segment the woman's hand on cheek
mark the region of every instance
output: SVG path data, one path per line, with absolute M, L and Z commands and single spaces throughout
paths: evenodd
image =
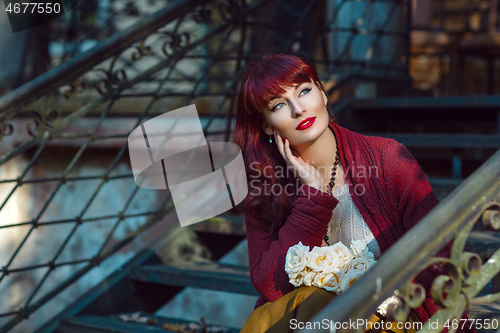
M 285 142 L 283 142 L 283 139 L 276 130 L 274 133 L 276 143 L 279 151 L 290 169 L 299 180 L 302 183 L 321 190 L 323 189 L 323 181 L 321 175 L 318 170 L 311 165 L 307 163 L 299 156 L 294 156 L 291 150 L 290 146 L 290 142 L 285 138 Z

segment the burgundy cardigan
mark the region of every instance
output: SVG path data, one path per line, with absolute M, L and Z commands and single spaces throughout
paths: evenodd
M 352 199 L 377 241 L 382 254 L 416 223 L 436 206 L 439 202 L 422 170 L 413 156 L 403 145 L 392 139 L 366 136 L 348 130 L 336 124 L 329 125 L 335 132 L 339 148 L 341 163 L 345 173 Z M 268 301 L 274 301 L 294 289 L 284 269 L 287 250 L 301 241 L 304 245 L 312 247 L 321 245 L 334 209 L 338 203 L 337 198 L 303 184 L 288 217 L 278 232 L 278 237 L 273 237 L 261 220 L 254 218 L 247 214 L 245 218 L 249 257 L 250 273 L 252 284 L 261 295 L 256 304 L 256 308 Z M 434 277 L 441 273 L 437 268 L 428 268 L 417 276 L 416 281 L 424 286 L 427 297 L 422 306 L 415 310 L 420 320 L 425 323 L 437 309 L 430 295 L 429 289 Z M 449 257 L 451 242 L 439 252 L 437 256 Z M 369 177 L 369 166 L 377 166 L 371 169 L 371 177 Z

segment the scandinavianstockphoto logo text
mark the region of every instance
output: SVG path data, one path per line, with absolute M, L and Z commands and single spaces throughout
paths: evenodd
M 252 190 L 248 192 L 255 196 L 266 195 L 280 195 L 284 193 L 287 195 L 296 195 L 299 187 L 289 183 L 284 186 L 278 183 L 272 184 L 266 182 L 262 182 L 262 178 L 288 178 L 294 175 L 290 168 L 279 166 L 266 166 L 263 168 L 259 168 L 259 162 L 252 162 L 249 167 L 252 171 L 250 174 L 249 186 Z M 379 178 L 379 170 L 377 166 L 358 166 L 353 164 L 346 167 L 343 172 L 359 179 L 366 178 Z M 347 180 L 347 185 L 352 189 L 351 193 L 361 196 L 366 192 L 365 185 L 361 183 L 353 184 Z M 331 169 L 324 167 L 317 168 L 320 173 L 330 173 Z M 299 171 L 299 179 L 302 171 Z

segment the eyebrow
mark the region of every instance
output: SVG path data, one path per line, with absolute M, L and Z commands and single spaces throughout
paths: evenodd
M 277 99 L 281 97 L 279 96 L 274 96 L 270 98 L 268 102 L 268 104 L 275 99 Z M 295 86 L 295 90 L 297 90 L 299 87 L 300 86 L 305 83 L 307 82 L 301 82 L 303 83 L 299 83 Z

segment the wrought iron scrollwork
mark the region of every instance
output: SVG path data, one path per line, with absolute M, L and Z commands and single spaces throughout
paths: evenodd
M 500 230 L 500 205 L 498 204 L 493 204 L 487 208 L 483 213 L 481 217 L 481 220 L 484 227 L 489 228 L 496 230 Z
M 220 15 L 225 21 L 229 21 L 236 18 L 242 16 L 241 7 L 236 1 L 232 0 L 218 0 L 216 1 L 215 1 L 214 5 Z
M 500 261 L 496 260 L 500 257 L 500 249 L 496 251 L 490 260 L 483 265 L 482 259 L 478 254 L 464 251 L 457 253 L 456 248 L 463 248 L 464 242 L 473 226 L 481 221 L 483 226 L 496 230 L 500 229 L 500 205 L 495 202 L 486 207 L 478 219 L 469 223 L 466 228 L 460 231 L 455 239 L 459 244 L 454 244 L 451 259 L 433 257 L 423 268 L 440 266 L 447 271 L 447 275 L 439 275 L 433 280 L 430 290 L 432 298 L 435 304 L 443 309 L 437 312 L 437 317 L 447 319 L 460 318 L 462 313 L 472 304 L 485 304 L 500 300 L 500 293 L 485 296 L 477 297 L 478 292 L 482 290 L 487 282 L 493 277 L 500 272 Z M 425 290 L 421 285 L 411 282 L 412 278 L 406 285 L 394 293 L 399 301 L 388 306 L 387 315 L 388 319 L 403 322 L 408 318 L 411 310 L 420 306 L 425 299 Z
M 54 127 L 61 117 L 60 112 L 55 109 L 49 109 L 41 112 L 30 110 L 23 111 L 22 114 L 26 115 L 31 118 L 27 121 L 26 125 L 26 129 L 29 135 L 33 137 L 37 137 L 43 134 L 45 129 Z
M 163 44 L 162 49 L 163 53 L 166 57 L 171 55 L 180 48 L 181 48 L 189 44 L 190 38 L 190 36 L 188 32 L 178 33 L 165 31 L 159 33 L 169 37 L 169 40 Z
M 141 59 L 143 57 L 151 54 L 152 50 L 151 47 L 144 44 L 144 41 L 140 41 L 142 42 L 137 46 L 135 46 L 136 50 L 136 51 L 133 52 L 131 56 L 132 61 L 136 61 Z
M 25 125 L 26 130 L 28 134 L 32 137 L 37 137 L 42 136 L 46 129 L 50 129 L 57 125 L 58 121 L 61 119 L 61 115 L 59 111 L 55 109 L 48 109 L 42 112 L 33 110 L 23 110 L 16 115 L 23 118 L 28 118 Z M 11 119 L 4 119 L 0 121 L 0 142 L 4 136 L 11 136 L 14 132 L 14 126 L 9 120 Z
M 106 92 L 115 88 L 126 81 L 127 81 L 127 77 L 126 73 L 124 69 L 114 70 L 114 67 L 116 63 L 121 54 L 117 54 L 112 60 L 108 69 L 98 68 L 94 71 L 99 71 L 105 74 L 106 78 L 101 80 L 95 85 L 95 89 L 97 90 L 99 94 L 104 95 Z
M 209 22 L 211 15 L 211 10 L 209 6 L 211 6 L 211 4 L 207 4 L 201 8 L 193 13 L 192 15 L 192 19 L 197 23 L 204 23 Z
M 14 126 L 10 123 L 4 122 L 0 122 L 0 142 L 4 136 L 7 136 L 12 135 L 12 134 L 14 130 Z
M 387 310 L 387 319 L 394 321 L 405 321 L 408 316 L 410 312 L 411 308 L 415 308 L 420 306 L 425 299 L 425 289 L 421 285 L 414 283 L 408 283 L 402 288 L 396 291 L 395 295 L 397 299 L 397 303 L 390 304 Z
M 64 90 L 63 95 L 66 99 L 69 99 L 76 94 L 85 91 L 87 88 L 87 84 L 85 81 L 81 80 L 76 80 L 69 84 L 69 89 Z
M 141 13 L 140 12 L 137 6 L 134 2 L 130 1 L 127 1 L 126 6 L 125 4 L 124 12 L 126 15 L 133 16 L 140 16 Z

